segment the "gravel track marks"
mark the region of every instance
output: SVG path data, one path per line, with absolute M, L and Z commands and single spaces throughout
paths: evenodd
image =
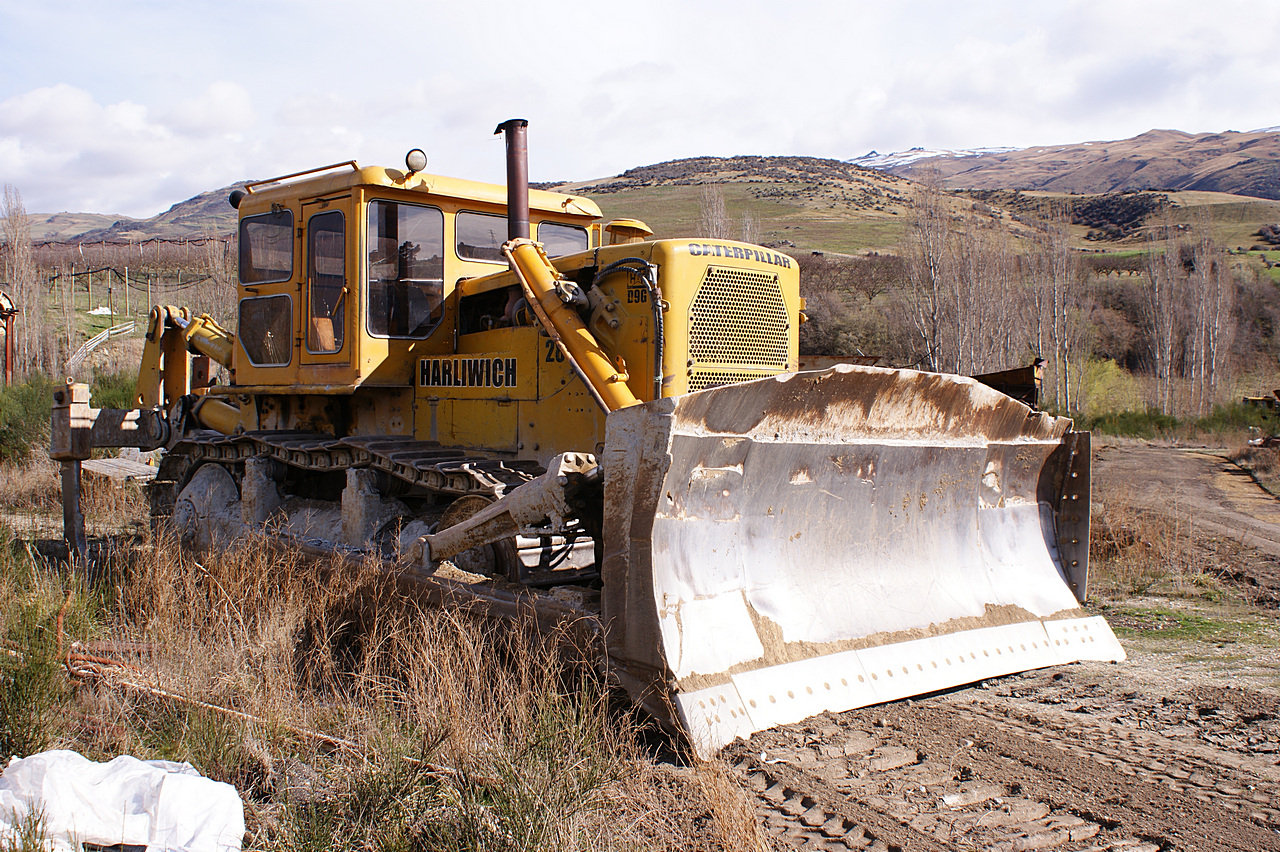
M 725 756 L 756 799 L 760 823 L 778 848 L 851 849 L 980 849 L 1007 852 L 1030 849 L 1119 851 L 1280 849 L 1280 771 L 1273 754 L 1256 754 L 1247 746 L 1251 731 L 1270 738 L 1275 697 L 1246 692 L 1233 706 L 1224 691 L 1201 688 L 1173 699 L 1129 692 L 1116 680 L 1068 677 L 1048 669 L 920 700 L 815 717 L 799 724 L 760 733 L 725 750 Z M 1223 746 L 1213 744 L 1223 733 L 1223 717 L 1240 727 Z

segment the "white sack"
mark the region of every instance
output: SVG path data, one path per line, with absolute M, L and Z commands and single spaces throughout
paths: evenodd
M 43 812 L 43 826 L 56 851 L 79 852 L 79 843 L 145 845 L 151 850 L 182 850 L 186 852 L 239 852 L 245 830 L 242 801 L 233 786 L 202 777 L 190 764 L 165 761 L 142 761 L 130 756 L 120 756 L 106 763 L 93 762 L 72 751 L 48 751 L 23 759 L 13 758 L 0 777 L 0 838 L 8 843 L 30 814 Z

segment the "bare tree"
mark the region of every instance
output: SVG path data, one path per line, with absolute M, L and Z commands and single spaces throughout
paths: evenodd
M 1081 265 L 1070 247 L 1068 223 L 1062 210 L 1050 210 L 1042 228 L 1038 231 L 1032 299 L 1033 303 L 1035 336 L 1033 347 L 1037 358 L 1044 358 L 1047 364 L 1044 396 L 1055 407 L 1070 411 L 1079 407 L 1078 397 L 1073 397 L 1072 373 L 1083 367 L 1085 352 L 1081 351 L 1087 336 L 1085 322 L 1087 295 L 1083 290 Z
M 1185 313 L 1190 327 L 1183 337 L 1184 344 L 1191 349 L 1184 356 L 1191 385 L 1191 406 L 1200 417 L 1207 415 L 1217 400 L 1219 375 L 1234 328 L 1233 317 L 1238 285 L 1231 274 L 1220 247 L 1213 242 L 1208 220 L 1203 218 L 1194 224 L 1195 237 L 1192 243 L 1186 292 L 1188 305 Z
M 723 193 L 718 185 L 708 184 L 702 187 L 699 226 L 701 235 L 714 239 L 731 239 L 730 224 L 727 214 L 725 201 Z
M 1019 296 L 1023 289 L 1018 277 L 1020 267 L 1006 233 L 976 217 L 970 217 L 952 242 L 951 255 L 954 281 L 955 368 L 957 372 L 976 373 L 1008 368 L 1022 355 L 1023 340 L 1016 330 L 1021 326 L 1018 316 Z
M 754 244 L 758 241 L 758 228 L 757 221 L 749 211 L 744 211 L 741 220 L 741 234 L 740 238 L 742 242 Z
M 4 270 L 11 296 L 20 313 L 15 324 L 15 373 L 53 372 L 57 353 L 46 311 L 46 293 L 38 278 L 38 271 L 33 259 L 29 222 L 21 195 L 15 187 L 6 183 L 0 208 L 0 226 L 4 239 Z
M 931 371 L 940 371 L 942 364 L 943 324 L 947 298 L 944 270 L 948 245 L 952 231 L 940 175 L 933 171 L 922 176 L 913 199 L 908 238 L 907 305 L 924 353 L 920 363 Z
M 207 313 L 220 323 L 228 324 L 236 312 L 237 300 L 236 238 L 232 237 L 223 239 L 210 232 L 203 248 L 203 269 L 208 278 L 197 287 L 190 307 L 197 313 Z

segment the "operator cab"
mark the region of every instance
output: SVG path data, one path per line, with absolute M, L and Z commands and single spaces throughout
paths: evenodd
M 424 355 L 451 354 L 455 349 L 456 300 L 450 299 L 458 282 L 504 270 L 507 262 L 500 249 L 507 237 L 506 187 L 421 173 L 411 155 L 405 171 L 361 166 L 353 161 L 251 184 L 230 199 L 240 212 L 239 237 L 240 298 L 233 382 L 238 388 L 293 388 L 298 392 L 349 393 L 361 385 L 413 386 L 413 364 Z M 600 208 L 587 198 L 535 190 L 530 192 L 531 233 L 552 258 L 587 251 L 601 243 Z M 509 294 L 501 293 L 492 312 L 496 324 L 510 313 Z

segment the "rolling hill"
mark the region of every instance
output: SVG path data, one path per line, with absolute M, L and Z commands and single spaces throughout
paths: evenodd
M 1280 198 L 1280 132 L 1270 129 L 1264 131 L 1191 134 L 1175 130 L 1153 130 L 1130 139 L 1109 142 L 1099 141 L 1011 150 L 969 151 L 888 155 L 871 154 L 849 161 L 905 177 L 919 176 L 925 170 L 937 170 L 948 188 L 987 190 L 1037 190 L 1077 194 L 1097 194 L 1141 190 L 1214 192 L 1276 200 Z
M 64 213 L 30 216 L 32 239 L 36 242 L 140 242 L 150 239 L 182 239 L 208 236 L 210 232 L 221 235 L 231 233 L 236 228 L 236 212 L 227 201 L 230 191 L 245 184 L 239 183 L 209 191 L 173 205 L 169 210 L 147 220 L 99 214 L 80 214 Z
M 935 167 L 953 191 L 945 201 L 955 215 L 973 214 L 1017 237 L 1030 235 L 1047 205 L 1070 206 L 1074 219 L 1073 232 L 1078 248 L 1110 250 L 1144 241 L 1154 218 L 1209 217 L 1220 240 L 1231 246 L 1249 246 L 1261 225 L 1280 223 L 1280 180 L 1280 132 L 1195 134 L 1154 130 L 1129 140 L 1017 150 L 995 149 L 943 153 L 921 151 L 863 157 L 858 161 L 778 156 L 696 157 L 637 167 L 611 177 L 540 185 L 594 198 L 608 218 L 630 217 L 645 220 L 659 237 L 701 236 L 705 195 L 711 186 L 723 197 L 728 234 L 795 254 L 815 251 L 834 253 L 894 252 L 902 245 L 916 188 L 910 176 Z M 32 216 L 33 239 L 39 241 L 139 242 L 154 238 L 179 239 L 231 233 L 236 215 L 225 199 L 236 184 L 200 194 L 151 219 L 138 220 L 94 214 Z

